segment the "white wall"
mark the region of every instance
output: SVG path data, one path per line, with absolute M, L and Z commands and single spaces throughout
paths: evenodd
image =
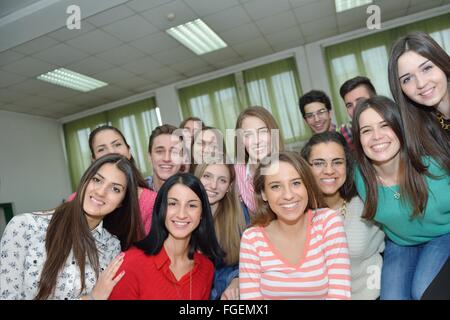
M 156 98 L 157 104 L 160 110 L 161 118 L 163 124 L 170 124 L 176 126 L 180 125 L 181 119 L 181 111 L 179 105 L 177 93 L 174 85 L 167 85 L 169 86 L 162 87 L 156 90 Z
M 60 204 L 70 193 L 70 181 L 62 143 L 62 127 L 60 123 L 54 120 L 38 117 L 30 116 L 12 112 L 0 111 L 0 203 L 9 202 L 14 203 L 14 214 L 52 208 Z

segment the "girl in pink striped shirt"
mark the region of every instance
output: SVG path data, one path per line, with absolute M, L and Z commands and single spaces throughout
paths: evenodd
M 257 210 L 253 220 L 253 226 L 245 231 L 241 239 L 239 274 L 241 299 L 351 299 L 351 283 L 350 264 L 347 243 L 342 218 L 336 211 L 323 207 L 324 201 L 306 162 L 295 152 L 281 152 L 277 160 L 267 163 L 263 160 L 255 172 L 254 183 L 257 206 Z

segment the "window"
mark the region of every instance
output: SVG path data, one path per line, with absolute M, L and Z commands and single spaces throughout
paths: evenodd
M 308 133 L 298 107 L 298 99 L 301 94 L 300 84 L 294 58 L 290 58 L 242 71 L 235 74 L 180 89 L 178 93 L 183 117 L 196 116 L 202 119 L 206 125 L 219 128 L 226 137 L 226 129 L 234 129 L 236 121 L 241 111 L 250 106 L 262 106 L 269 110 L 277 121 L 287 143 L 305 139 Z M 231 141 L 225 141 L 229 147 Z
M 391 97 L 388 81 L 387 68 L 390 50 L 393 43 L 401 36 L 406 35 L 409 31 L 420 30 L 428 33 L 450 54 L 450 14 L 444 15 L 413 23 L 393 29 L 371 35 L 331 46 L 325 48 L 325 55 L 327 62 L 330 83 L 332 94 L 332 100 L 338 124 L 348 122 L 348 119 L 344 104 L 339 94 L 340 86 L 347 80 L 359 75 L 367 76 L 371 81 L 379 94 Z
M 306 139 L 307 131 L 299 110 L 298 104 L 298 100 L 301 93 L 300 84 L 297 73 L 294 58 L 290 58 L 243 71 L 246 92 L 246 96 L 250 106 L 258 105 L 262 106 L 269 110 L 278 123 L 286 143 L 294 142 L 302 139 Z
M 73 189 L 75 189 L 82 175 L 89 166 L 91 162 L 91 154 L 88 142 L 90 132 L 99 126 L 107 124 L 116 127 L 122 132 L 130 146 L 131 152 L 138 168 L 144 176 L 152 175 L 151 167 L 147 159 L 148 140 L 152 130 L 161 124 L 158 120 L 155 98 L 151 98 L 97 114 L 71 122 L 65 124 L 64 129 L 65 139 L 72 185 Z

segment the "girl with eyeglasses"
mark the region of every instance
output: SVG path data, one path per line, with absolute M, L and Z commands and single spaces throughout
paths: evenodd
M 324 132 L 313 136 L 306 144 L 302 150 L 302 155 L 310 164 L 312 173 L 328 207 L 340 213 L 344 220 L 344 226 L 348 243 L 351 267 L 352 281 L 352 299 L 359 300 L 373 300 L 378 298 L 380 293 L 380 282 L 382 262 L 381 254 L 384 249 L 384 233 L 380 228 L 378 224 L 361 218 L 364 205 L 361 199 L 357 196 L 353 178 L 354 165 L 351 153 L 343 136 L 336 132 Z

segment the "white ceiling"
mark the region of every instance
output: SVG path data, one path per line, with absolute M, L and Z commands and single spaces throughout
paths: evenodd
M 1 0 L 0 3 L 0 18 L 1 18 L 8 15 L 13 13 L 14 12 L 29 6 L 40 1 L 41 0 Z
M 0 43 L 4 43 L 0 53 L 0 109 L 58 119 L 70 115 L 143 92 L 198 75 L 220 69 L 290 48 L 295 47 L 364 27 L 367 16 L 364 7 L 336 14 L 333 0 L 119 0 L 80 0 L 76 1 L 34 0 L 0 0 Z M 209 54 L 197 56 L 163 32 L 168 28 L 194 19 L 201 18 L 226 41 L 229 47 Z M 85 93 L 52 85 L 35 79 L 37 75 L 57 68 L 64 67 L 96 78 L 109 83 L 106 87 Z M 374 0 L 381 8 L 383 22 L 425 10 L 449 4 L 450 0 Z M 82 18 L 80 30 L 69 30 L 63 25 L 68 16 L 64 9 L 70 4 L 79 4 Z M 166 19 L 169 13 L 176 14 L 173 22 Z

